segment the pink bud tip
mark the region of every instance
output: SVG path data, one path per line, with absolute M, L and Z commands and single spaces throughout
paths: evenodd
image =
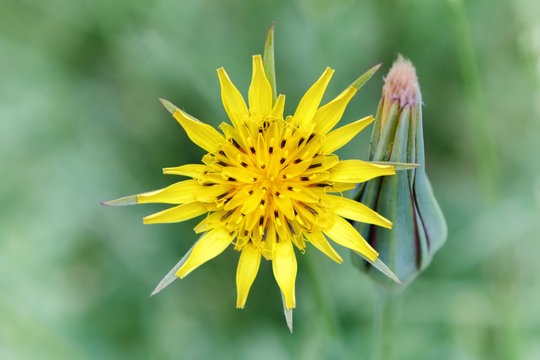
M 400 54 L 397 59 L 393 64 L 385 80 L 385 83 L 383 89 L 383 97 L 391 101 L 394 100 L 399 100 L 401 108 L 407 105 L 415 105 L 421 102 L 421 94 L 415 69 L 410 60 L 404 59 Z

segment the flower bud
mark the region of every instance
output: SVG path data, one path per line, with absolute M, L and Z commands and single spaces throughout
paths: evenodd
M 433 255 L 445 242 L 447 235 L 447 226 L 443 215 L 435 197 L 425 169 L 424 146 L 422 124 L 422 100 L 415 69 L 411 62 L 399 56 L 386 77 L 373 129 L 369 156 L 371 161 L 385 161 L 399 163 L 418 163 L 421 167 L 399 172 L 393 176 L 374 179 L 364 184 L 357 195 L 356 199 L 392 221 L 393 225 L 392 230 L 366 224 L 358 224 L 357 228 L 364 237 L 379 253 L 379 258 L 394 272 L 404 285 L 410 283 L 431 261 Z M 374 278 L 388 284 L 392 284 L 358 256 L 353 254 L 355 265 L 366 271 Z

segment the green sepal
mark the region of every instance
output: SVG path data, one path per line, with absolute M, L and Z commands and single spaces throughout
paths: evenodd
M 430 263 L 434 253 L 443 245 L 447 235 L 446 222 L 433 193 L 431 185 L 425 171 L 424 149 L 421 104 L 400 106 L 399 101 L 387 105 L 386 117 L 382 118 L 385 99 L 382 99 L 379 105 L 372 135 L 370 150 L 370 160 L 376 163 L 419 164 L 423 166 L 411 168 L 407 171 L 371 180 L 360 187 L 356 199 L 392 221 L 393 225 L 391 230 L 367 224 L 358 224 L 357 229 L 379 253 L 379 259 L 386 264 L 406 286 Z M 375 279 L 390 287 L 396 284 L 378 272 L 373 270 L 373 266 L 367 264 L 358 256 L 353 253 L 353 261 L 356 266 L 366 271 Z M 397 165 L 396 169 L 407 166 Z

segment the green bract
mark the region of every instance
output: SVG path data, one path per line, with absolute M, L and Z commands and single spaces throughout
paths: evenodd
M 394 222 L 391 230 L 359 223 L 356 228 L 379 253 L 379 257 L 396 275 L 404 285 L 410 283 L 431 261 L 433 255 L 445 242 L 447 235 L 447 226 L 443 215 L 435 197 L 429 180 L 426 173 L 422 124 L 422 101 L 415 70 L 411 62 L 399 57 L 392 67 L 386 79 L 378 109 L 371 140 L 370 161 L 387 161 L 401 163 L 419 163 L 421 167 L 399 172 L 394 176 L 374 179 L 362 185 L 356 199 Z M 353 254 L 356 266 L 369 272 L 372 277 L 390 285 L 395 283 L 389 281 L 363 262 L 359 256 Z

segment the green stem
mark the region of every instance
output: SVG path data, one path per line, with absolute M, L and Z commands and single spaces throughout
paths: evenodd
M 495 143 L 488 122 L 488 115 L 486 107 L 485 97 L 473 41 L 468 20 L 467 20 L 462 0 L 447 0 L 451 10 L 453 24 L 453 29 L 455 38 L 456 52 L 458 59 L 463 80 L 463 87 L 468 104 L 469 112 L 469 119 L 468 123 L 473 137 L 478 168 L 480 169 L 480 179 L 483 185 L 484 195 L 488 201 L 493 200 L 496 195 L 498 186 L 497 182 L 498 176 L 498 162 L 495 147 Z
M 374 355 L 374 360 L 392 360 L 396 358 L 395 346 L 397 335 L 399 335 L 399 328 L 401 317 L 401 291 L 384 287 L 381 285 L 374 284 L 376 287 L 377 302 L 378 310 L 376 314 L 375 331 L 375 343 L 377 346 Z

